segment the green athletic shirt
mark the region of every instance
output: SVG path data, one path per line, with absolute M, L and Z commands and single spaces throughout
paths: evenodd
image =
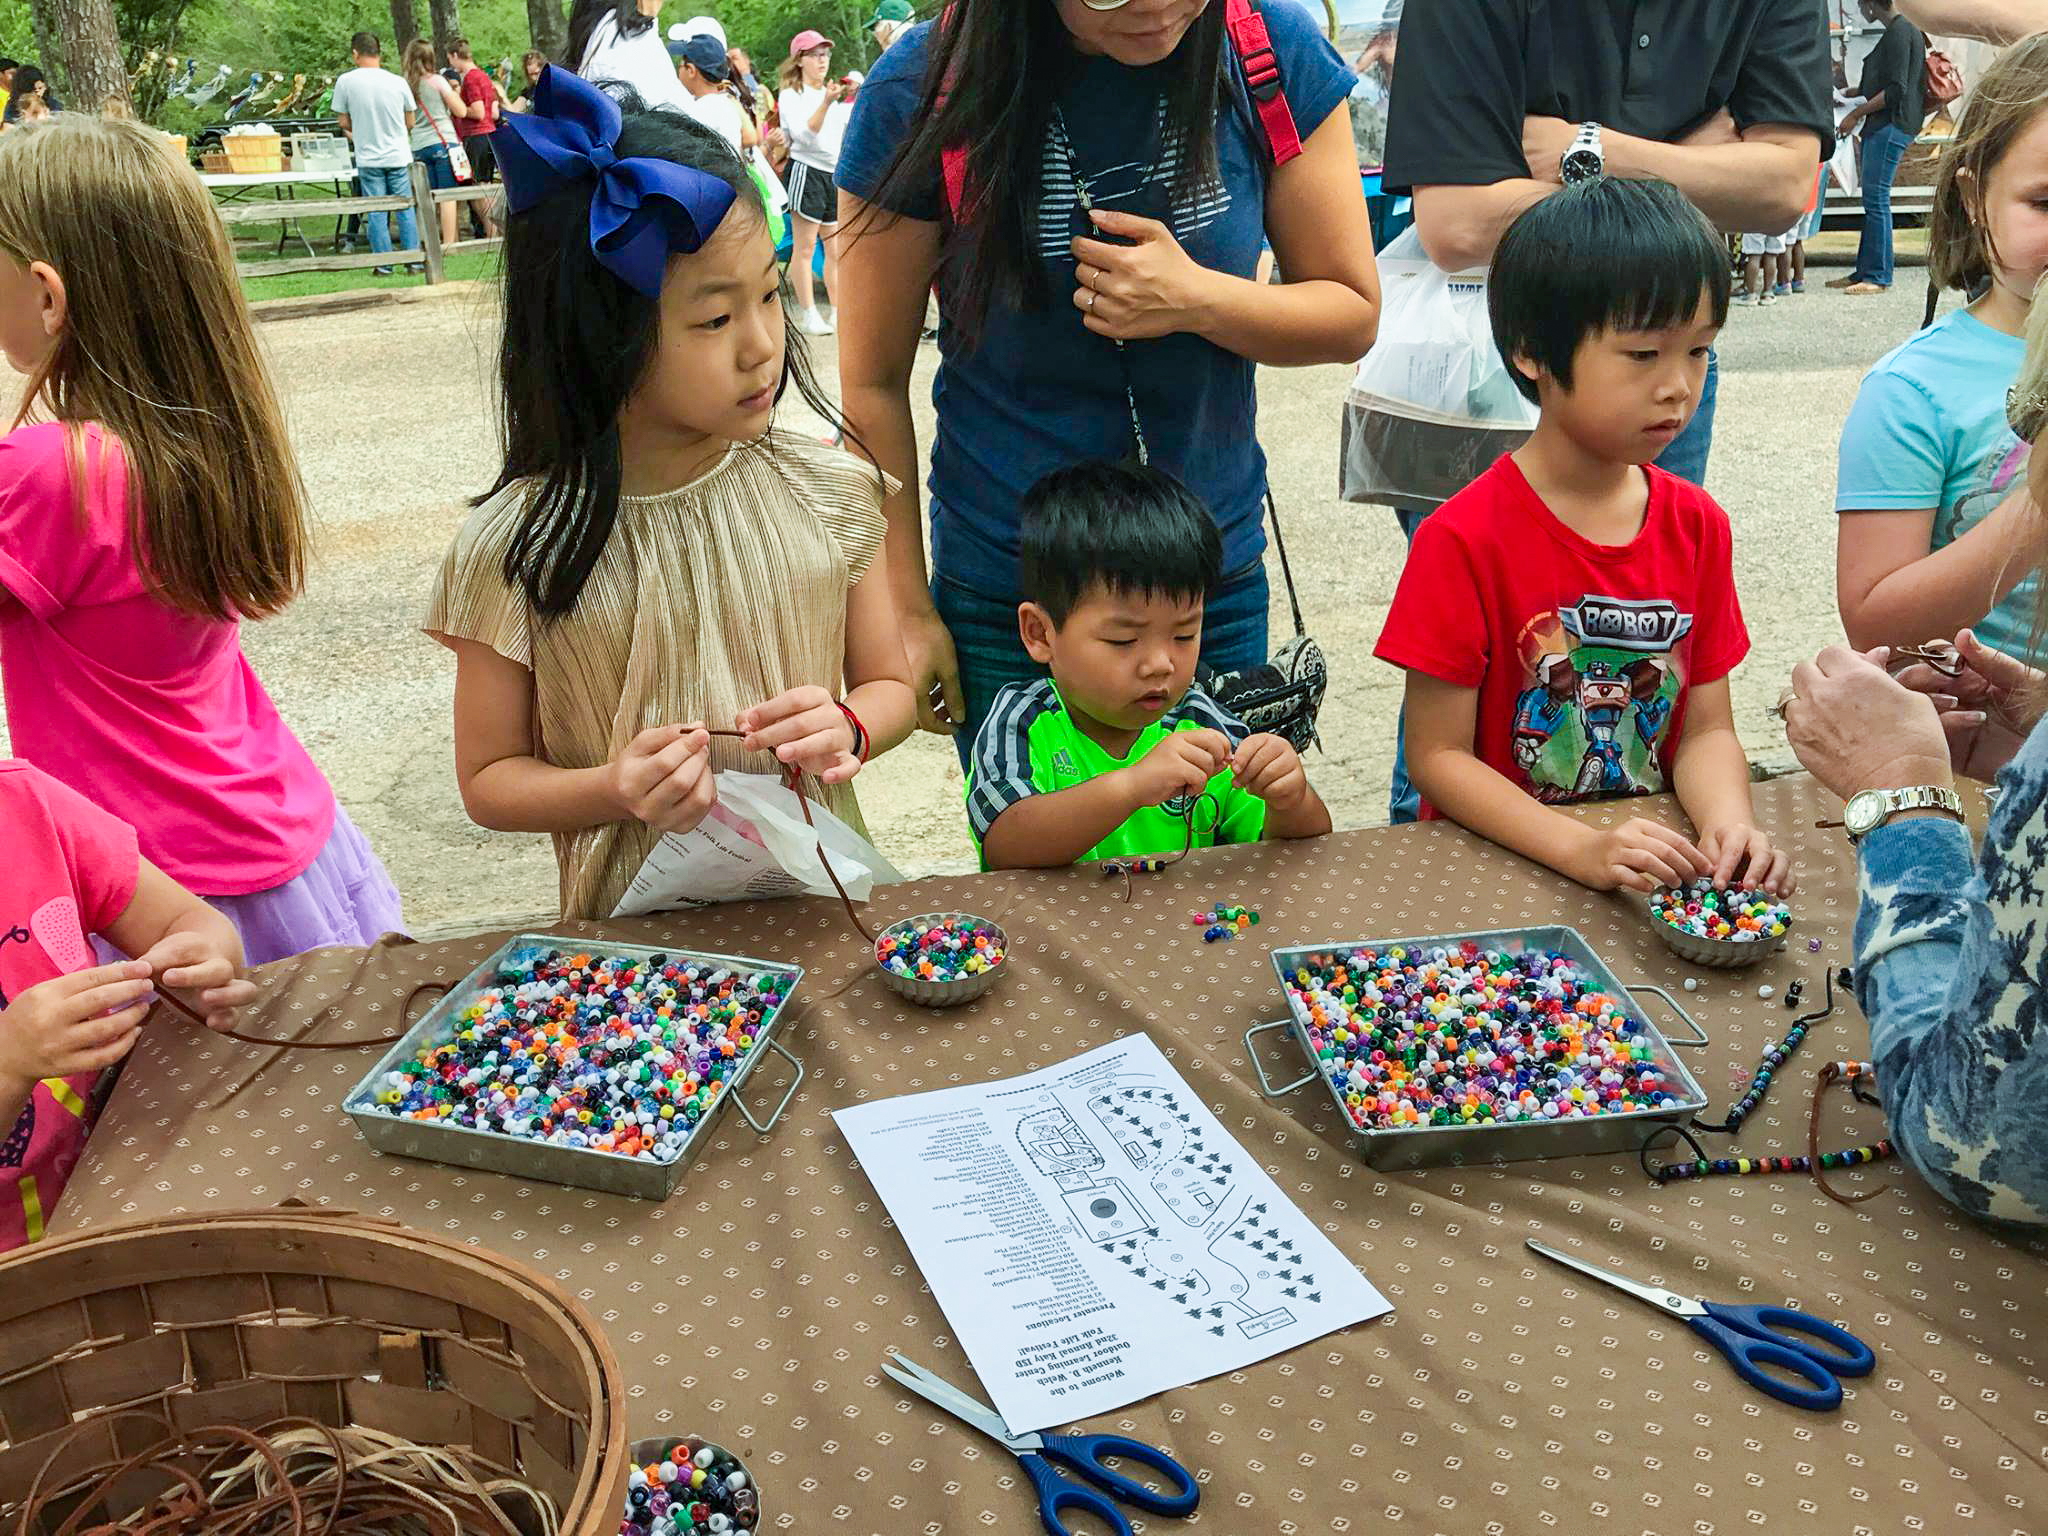
M 1137 762 L 1171 732 L 1200 729 L 1219 730 L 1236 746 L 1249 732 L 1197 685 L 1159 721 L 1142 731 L 1125 757 L 1112 756 L 1077 726 L 1050 678 L 1004 686 L 976 739 L 965 787 L 971 832 L 978 851 L 1001 812 L 1031 795 L 1069 789 Z M 1208 803 L 1198 804 L 1194 819 L 1196 847 L 1257 842 L 1263 833 L 1266 808 L 1262 800 L 1234 785 L 1227 767 L 1207 785 L 1220 814 Z M 1150 806 L 1137 810 L 1076 862 L 1180 851 L 1187 842 L 1186 819 L 1166 807 Z

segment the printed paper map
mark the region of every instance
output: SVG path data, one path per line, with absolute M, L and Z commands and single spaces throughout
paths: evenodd
M 1052 1068 L 999 1083 L 958 1087 L 835 1111 L 835 1119 L 904 1236 L 998 1411 L 1019 1432 L 1082 1420 L 1203 1377 L 1233 1370 L 1390 1309 L 1384 1299 L 1234 1142 L 1146 1035 L 1134 1035 Z

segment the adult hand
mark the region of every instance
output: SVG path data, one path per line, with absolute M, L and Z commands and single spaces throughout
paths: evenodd
M 1118 245 L 1078 236 L 1071 244 L 1077 264 L 1073 301 L 1090 331 L 1119 340 L 1146 339 L 1198 329 L 1213 275 L 1190 257 L 1167 226 L 1158 221 L 1113 210 L 1096 209 L 1091 215 L 1095 228 L 1103 234 L 1130 239 L 1134 244 Z
M 623 816 L 632 817 L 663 833 L 686 833 L 699 824 L 716 799 L 715 777 L 708 761 L 709 734 L 701 724 L 656 726 L 640 732 L 608 767 L 611 796 Z
M 1557 117 L 1525 116 L 1523 131 L 1523 147 L 1531 178 L 1540 182 L 1558 184 L 1562 182 L 1561 159 L 1576 138 L 1581 126 Z
M 196 994 L 206 1026 L 217 1031 L 233 1028 L 235 1010 L 255 1000 L 256 985 L 239 974 L 238 956 L 224 953 L 218 941 L 196 932 L 180 931 L 166 936 L 138 959 L 149 966 L 158 986 Z
M 1679 142 L 1688 147 L 1726 146 L 1743 142 L 1741 135 L 1730 113 L 1725 106 L 1716 111 L 1682 138 Z
M 900 631 L 910 669 L 910 680 L 917 710 L 919 728 L 932 734 L 955 735 L 968 717 L 954 642 L 944 622 L 927 600 L 897 612 Z
M 1784 716 L 1787 738 L 1803 766 L 1831 791 L 1845 800 L 1863 790 L 1929 785 L 1948 786 L 1952 779 L 1948 743 L 1934 702 L 1890 677 L 1882 663 L 1888 653 L 1881 648 L 1867 655 L 1837 643 L 1795 668 Z
M 739 714 L 735 725 L 747 735 L 741 746 L 747 751 L 772 751 L 780 763 L 811 774 L 826 784 L 844 782 L 855 776 L 862 765 L 855 751 L 857 740 L 853 726 L 827 689 L 816 685 L 801 685 Z
M 1996 777 L 2038 722 L 2044 677 L 2040 671 L 1983 644 L 1970 629 L 1956 635 L 1955 645 L 1963 670 L 1952 678 L 1923 663 L 1916 663 L 1896 675 L 1900 683 L 1931 698 L 1940 714 L 1955 772 L 1987 783 Z
M 147 1011 L 151 988 L 149 967 L 141 961 L 127 961 L 58 977 L 23 990 L 0 1014 L 0 1079 L 18 1083 L 99 1071 L 122 1059 L 133 1045 Z

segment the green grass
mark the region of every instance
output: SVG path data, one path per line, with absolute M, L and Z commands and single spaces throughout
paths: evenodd
M 424 286 L 424 277 L 400 270 L 389 277 L 378 276 L 368 267 L 337 271 L 311 271 L 244 280 L 244 292 L 250 301 L 325 294 L 360 289 Z M 278 259 L 279 224 L 250 224 L 234 228 L 234 247 L 238 260 L 254 263 Z M 491 252 L 463 252 L 445 258 L 445 272 L 449 281 L 485 278 L 495 274 L 497 256 Z M 318 256 L 333 255 L 335 220 L 330 217 L 304 220 L 303 231 Z M 295 238 L 285 242 L 284 257 L 304 254 L 304 247 Z M 367 239 L 359 234 L 353 247 L 358 254 L 368 250 Z

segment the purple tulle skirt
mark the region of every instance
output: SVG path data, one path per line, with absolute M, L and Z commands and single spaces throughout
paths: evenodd
M 231 920 L 242 936 L 248 965 L 254 967 L 326 946 L 368 946 L 387 932 L 404 932 L 401 898 L 383 865 L 344 810 L 337 805 L 334 827 L 324 849 L 304 872 L 284 885 L 248 895 L 207 897 L 208 902 Z

